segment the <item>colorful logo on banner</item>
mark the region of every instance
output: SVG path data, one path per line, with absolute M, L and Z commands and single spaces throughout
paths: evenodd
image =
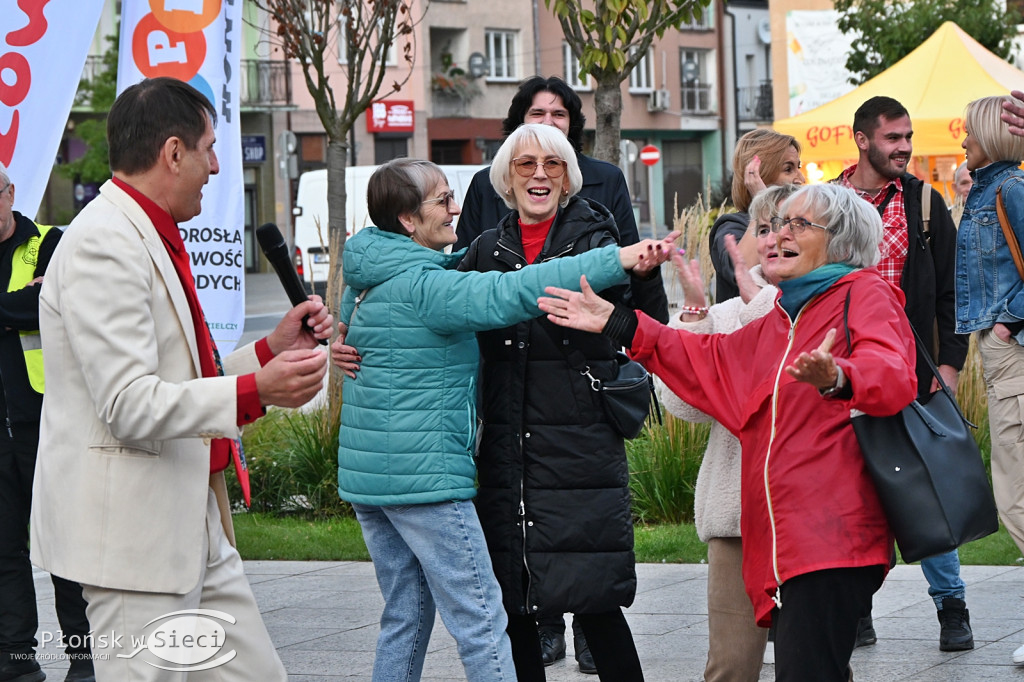
M 131 54 L 135 67 L 147 78 L 170 77 L 187 82 L 216 103 L 210 84 L 198 73 L 207 60 L 207 41 L 203 31 L 220 16 L 221 0 L 150 0 L 151 12 L 143 17 L 134 28 L 131 38 Z
M 244 190 L 238 96 L 239 92 L 242 0 L 123 0 L 118 92 L 144 78 L 169 77 L 187 82 L 208 98 L 217 112 L 215 152 L 221 168 L 204 189 L 201 215 L 178 226 L 189 253 L 196 287 L 215 342 L 224 353 L 230 352 L 240 337 L 244 323 Z

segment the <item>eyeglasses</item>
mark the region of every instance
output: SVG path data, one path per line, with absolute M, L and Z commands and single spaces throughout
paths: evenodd
M 793 217 L 785 219 L 779 217 L 775 217 L 770 220 L 770 231 L 777 233 L 787 224 L 794 235 L 802 233 L 809 227 L 813 227 L 827 231 L 828 227 L 823 225 L 817 224 L 800 217 Z M 757 236 L 767 236 L 767 232 L 762 233 L 764 229 L 759 227 L 757 231 Z
M 511 164 L 514 168 L 517 174 L 523 177 L 532 177 L 535 173 L 538 166 L 538 161 L 534 159 L 526 157 L 519 157 L 512 160 Z M 545 160 L 541 164 L 545 173 L 548 178 L 557 178 L 562 176 L 565 172 L 567 165 L 565 160 L 554 158 Z
M 422 204 L 443 204 L 446 211 L 451 211 L 451 204 L 454 199 L 454 191 L 449 191 L 440 197 L 423 201 Z

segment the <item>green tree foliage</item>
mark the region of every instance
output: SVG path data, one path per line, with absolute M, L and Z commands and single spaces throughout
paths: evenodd
M 545 5 L 558 18 L 566 40 L 580 64 L 581 76 L 588 75 L 595 79 L 596 138 L 594 156 L 618 164 L 622 103 L 620 85 L 649 50 L 654 38 L 661 38 L 668 29 L 677 29 L 700 15 L 711 0 L 545 0 Z
M 106 132 L 105 114 L 116 99 L 119 36 L 119 23 L 117 32 L 104 38 L 110 46 L 101 59 L 101 65 L 91 79 L 81 81 L 76 96 L 76 105 L 90 108 L 99 114 L 99 118 L 89 118 L 78 123 L 74 131 L 75 136 L 82 140 L 87 146 L 85 154 L 74 161 L 58 166 L 57 170 L 63 177 L 79 182 L 100 184 L 111 177 Z
M 952 21 L 990 51 L 1004 59 L 1009 57 L 1011 42 L 1016 34 L 1016 20 L 1009 15 L 1000 0 L 835 0 L 834 6 L 840 15 L 838 26 L 845 33 L 854 35 L 851 52 L 846 65 L 851 74 L 850 83 L 859 85 L 890 67 L 917 47 L 929 37 L 946 21 Z

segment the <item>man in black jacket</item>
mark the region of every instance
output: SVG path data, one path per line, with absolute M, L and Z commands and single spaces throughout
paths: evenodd
M 42 399 L 42 357 L 38 331 L 39 323 L 38 304 L 41 279 L 62 233 L 59 229 L 39 226 L 13 209 L 15 186 L 0 163 L 0 280 L 4 285 L 0 298 L 0 411 L 4 419 L 4 428 L 0 430 L 0 682 L 40 682 L 46 678 L 35 658 L 37 617 L 35 589 L 29 555 L 28 529 Z M 53 576 L 56 609 L 71 666 L 66 681 L 95 681 L 88 639 L 89 629 L 81 585 Z
M 906 297 L 905 310 L 910 322 L 932 354 L 944 382 L 955 394 L 958 377 L 967 355 L 968 337 L 955 333 L 954 268 L 955 264 L 956 230 L 940 193 L 906 171 L 912 152 L 912 126 L 909 113 L 898 101 L 888 97 L 875 97 L 864 102 L 854 115 L 853 133 L 859 152 L 858 163 L 843 171 L 837 182 L 852 189 L 879 210 L 883 224 L 882 258 L 878 266 L 883 278 L 902 289 Z M 958 553 L 954 551 L 923 560 L 920 565 L 929 584 L 929 593 L 936 605 L 940 624 L 940 649 L 944 651 L 973 649 L 973 637 L 965 601 L 965 587 L 960 577 Z M 928 395 L 939 387 L 926 362 L 917 357 L 918 396 Z M 858 634 L 858 645 L 875 642 L 869 615 Z M 928 216 L 922 216 L 924 206 L 929 206 Z M 922 196 L 926 186 L 931 198 Z

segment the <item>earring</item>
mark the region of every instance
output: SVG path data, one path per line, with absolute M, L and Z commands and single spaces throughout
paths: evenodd
M 512 193 L 512 189 L 507 187 L 506 192 L 507 195 L 511 195 Z
M 570 190 L 563 188 L 561 195 L 564 197 L 568 196 Z

